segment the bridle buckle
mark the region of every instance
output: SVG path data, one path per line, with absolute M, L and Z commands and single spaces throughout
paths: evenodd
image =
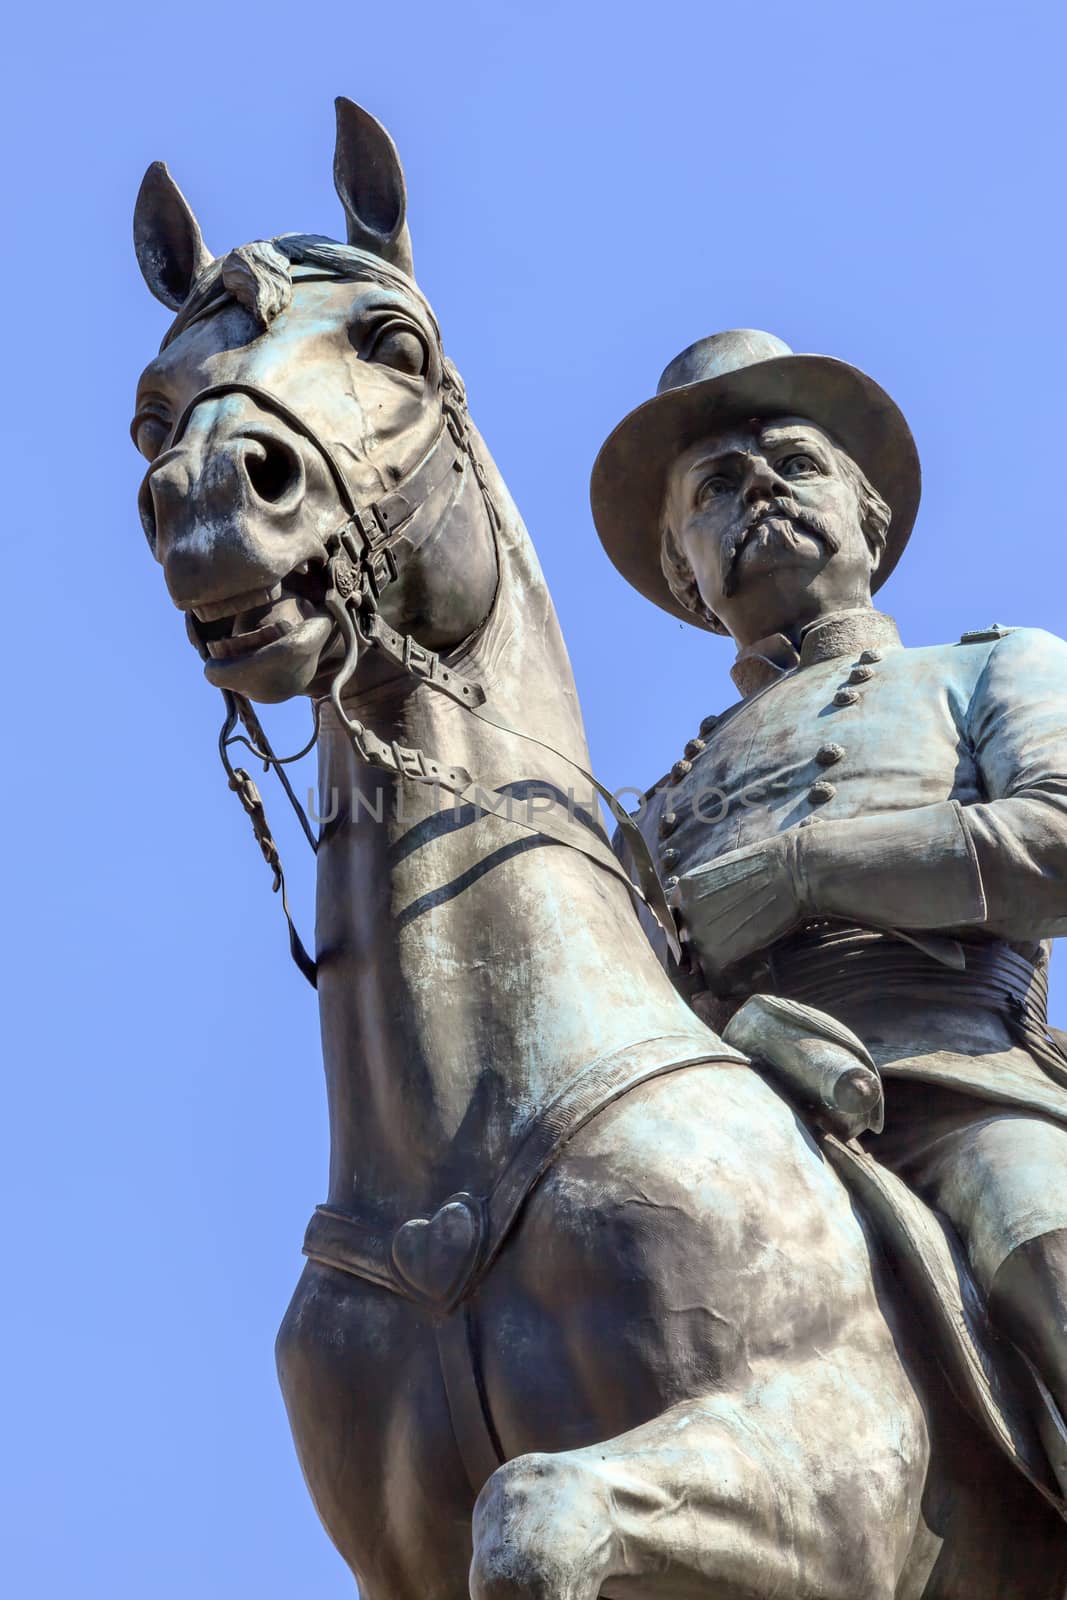
M 398 579 L 398 569 L 393 550 L 386 545 L 375 550 L 369 549 L 363 563 L 363 586 L 367 597 L 377 603 L 386 588 Z
M 372 552 L 390 537 L 391 530 L 377 501 L 370 504 L 354 513 L 351 520 L 363 541 L 366 552 Z
M 425 781 L 429 778 L 436 777 L 439 770 L 436 763 L 430 763 L 433 769 L 432 774 L 428 769 L 427 759 L 423 751 L 416 747 L 406 747 L 394 742 L 388 746 L 394 757 L 398 774 L 407 778 Z

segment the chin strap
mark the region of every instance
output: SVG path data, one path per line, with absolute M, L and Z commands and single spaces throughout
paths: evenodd
M 331 706 L 358 757 L 366 764 L 453 795 L 458 802 L 498 815 L 530 833 L 578 851 L 624 884 L 648 909 L 662 929 L 674 960 L 682 959 L 676 926 L 645 840 L 631 818 L 591 772 L 541 740 L 501 722 L 484 710 L 487 696 L 481 684 L 445 664 L 440 655 L 388 626 L 379 610 L 380 595 L 400 576 L 394 547 L 400 529 L 410 533 L 410 522 L 453 473 L 473 472 L 495 537 L 502 525 L 482 465 L 473 448 L 462 385 L 450 365 L 445 366 L 442 427 L 430 449 L 408 476 L 380 499 L 358 510 L 337 460 L 304 420 L 267 392 L 248 384 L 217 385 L 193 398 L 175 430 L 178 437 L 201 400 L 233 392 L 246 393 L 264 408 L 277 414 L 318 449 L 335 482 L 349 518 L 326 540 L 326 607 L 339 633 L 346 654 L 328 690 Z M 478 784 L 465 768 L 448 765 L 422 749 L 384 740 L 345 711 L 342 698 L 364 648 L 375 648 L 413 678 L 444 694 L 488 726 L 537 746 L 566 763 L 603 799 L 628 843 L 638 882 L 636 886 L 601 834 L 569 815 L 567 827 L 549 813 L 525 820 L 514 812 L 515 797 Z M 318 848 L 314 832 L 283 768 L 312 750 L 320 733 L 320 706 L 316 705 L 312 738 L 293 756 L 277 758 L 249 701 L 225 690 L 226 716 L 219 738 L 219 752 L 230 783 L 251 822 L 257 842 L 274 876 L 273 890 L 280 893 L 294 961 L 313 988 L 317 985 L 317 968 L 297 933 L 290 911 L 279 853 L 268 824 L 259 790 L 245 769 L 231 765 L 229 747 L 241 743 L 279 777 L 313 851 Z M 234 732 L 240 720 L 248 737 Z

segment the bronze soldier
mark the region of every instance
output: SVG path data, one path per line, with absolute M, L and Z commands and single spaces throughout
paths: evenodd
M 864 373 L 828 357 L 797 355 L 770 334 L 741 330 L 694 343 L 666 369 L 655 397 L 625 418 L 606 443 L 594 468 L 592 496 L 598 531 L 615 565 L 639 591 L 677 617 L 735 640 L 738 705 L 706 719 L 668 775 L 650 791 L 638 821 L 663 870 L 687 940 L 686 969 L 674 974 L 699 1009 L 720 1024 L 744 996 L 765 991 L 820 1007 L 848 1025 L 866 1042 L 888 1082 L 885 1128 L 864 1143 L 954 1223 L 996 1321 L 1028 1357 L 1067 1416 L 1067 1055 L 1045 1015 L 1050 940 L 1067 932 L 1067 644 L 1041 630 L 988 627 L 947 646 L 903 648 L 894 621 L 874 608 L 871 597 L 892 571 L 910 534 L 920 495 L 919 463 L 909 427 L 890 397 Z

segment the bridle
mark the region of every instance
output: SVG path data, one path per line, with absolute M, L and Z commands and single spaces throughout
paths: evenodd
M 648 848 L 633 820 L 594 775 L 553 747 L 494 718 L 484 709 L 487 697 L 482 684 L 444 663 L 440 655 L 387 624 L 378 608 L 382 593 L 399 578 L 398 540 L 452 475 L 474 474 L 495 539 L 502 525 L 483 466 L 474 449 L 462 382 L 447 362 L 442 385 L 442 426 L 420 461 L 387 494 L 359 506 L 333 453 L 310 424 L 276 396 L 256 385 L 238 381 L 207 386 L 191 398 L 174 428 L 168 448 L 179 443 L 195 410 L 206 401 L 240 393 L 277 417 L 312 445 L 326 466 L 347 516 L 324 542 L 326 590 L 324 603 L 341 637 L 345 655 L 327 691 L 333 712 L 361 761 L 401 778 L 448 791 L 460 802 L 497 813 L 498 804 L 517 827 L 575 849 L 623 882 L 655 918 L 676 961 L 682 960 L 676 926 Z M 535 744 L 568 764 L 606 803 L 625 838 L 638 883 L 634 883 L 607 843 L 590 828 L 588 840 L 578 840 L 549 814 L 525 821 L 513 813 L 510 796 L 476 783 L 467 769 L 446 764 L 423 749 L 381 739 L 366 724 L 348 716 L 341 699 L 364 647 L 374 647 L 410 676 L 440 692 L 494 729 Z M 300 751 L 281 759 L 274 752 L 252 705 L 245 697 L 223 689 L 226 712 L 218 743 L 220 758 L 274 878 L 273 891 L 280 892 L 294 962 L 313 987 L 317 986 L 317 967 L 300 938 L 291 914 L 280 855 L 268 824 L 261 795 L 248 771 L 231 763 L 229 748 L 241 743 L 278 776 L 313 851 L 319 843 L 283 769 L 312 750 L 321 732 L 321 703 L 315 704 L 313 735 Z

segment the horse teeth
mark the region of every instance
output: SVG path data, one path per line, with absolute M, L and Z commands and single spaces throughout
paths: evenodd
M 208 641 L 207 648 L 213 659 L 227 659 L 245 654 L 281 638 L 291 631 L 293 624 L 285 620 L 268 622 L 256 630 L 215 640 Z
M 191 608 L 200 622 L 210 622 L 270 603 L 281 597 L 282 586 L 279 582 L 272 589 L 262 588 L 242 594 L 233 596 L 218 602 L 210 602 L 197 605 Z

